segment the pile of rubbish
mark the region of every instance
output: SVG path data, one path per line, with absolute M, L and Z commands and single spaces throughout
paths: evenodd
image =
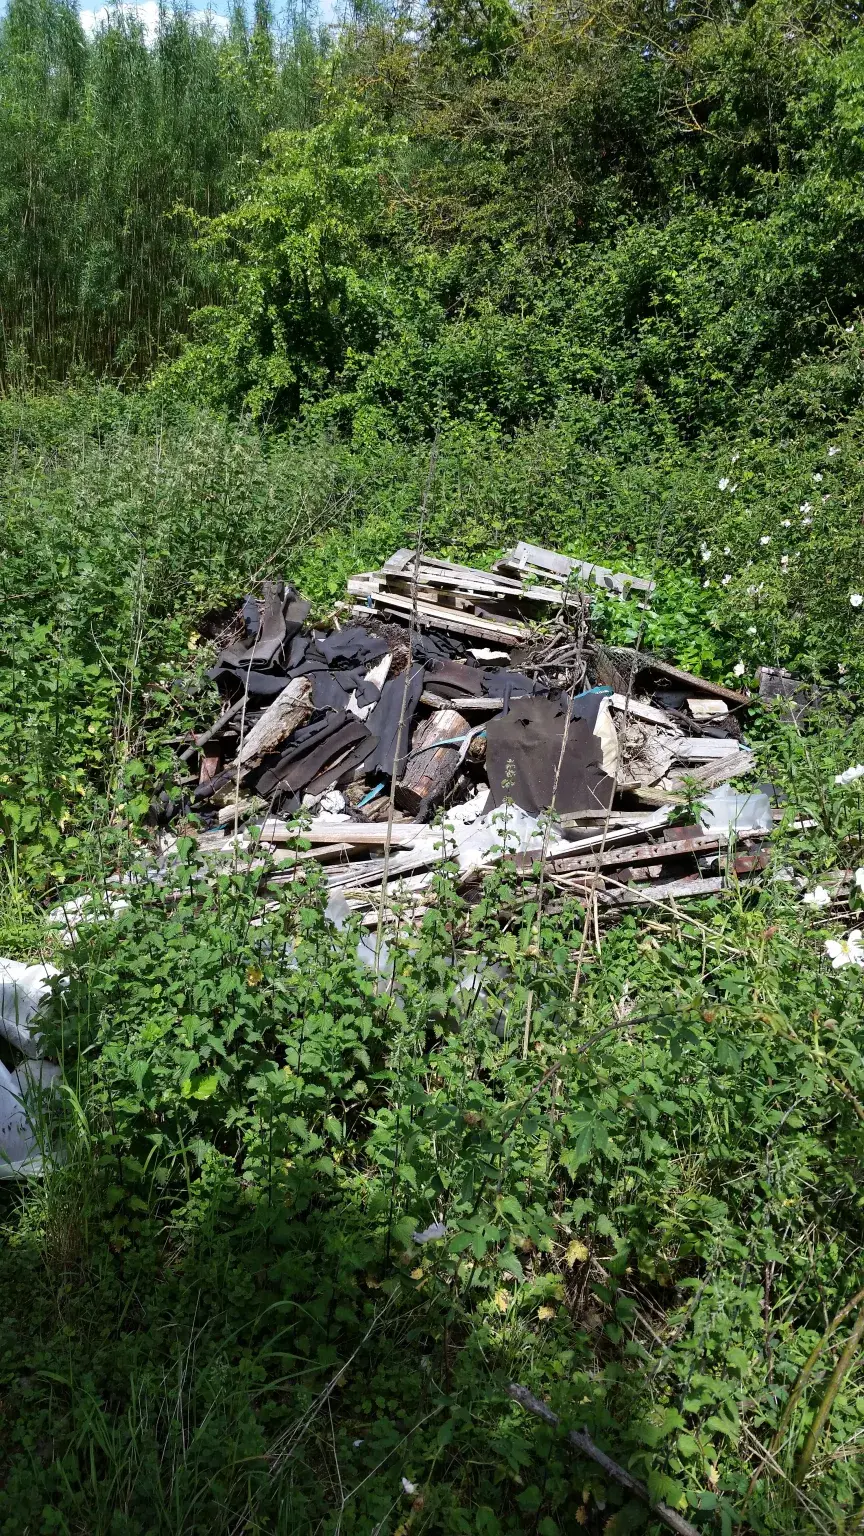
M 520 542 L 490 573 L 400 550 L 378 571 L 355 576 L 331 628 L 309 626 L 311 607 L 291 586 L 268 580 L 229 625 L 210 673 L 223 702 L 218 719 L 179 753 L 192 771 L 185 799 L 163 808 L 161 853 L 114 884 L 170 880 L 177 834 L 191 835 L 213 862 L 241 858 L 262 868 L 262 889 L 302 878 L 310 860 L 318 861 L 328 888 L 327 915 L 339 929 L 353 912 L 362 927 L 411 921 L 429 903 L 435 867 L 451 859 L 467 899 L 480 890 L 483 871 L 506 853 L 524 867 L 528 894 L 534 870 L 542 869 L 547 908 L 575 897 L 594 914 L 634 904 L 700 898 L 757 875 L 767 862 L 766 839 L 781 816 L 768 785 L 737 794 L 728 782 L 749 772 L 755 762 L 743 739 L 750 697 L 683 671 L 639 650 L 604 646 L 591 633 L 591 595 L 598 589 L 624 601 L 649 601 L 653 584 Z M 49 1140 L 44 1113 L 61 1068 L 43 1057 L 39 1008 L 64 979 L 54 967 L 0 959 L 0 1178 L 39 1175 Z M 97 902 L 86 892 L 49 915 L 73 943 L 81 923 L 107 921 L 129 904 L 118 888 Z M 765 668 L 759 695 L 799 716 L 819 701 L 787 673 Z M 386 985 L 388 950 L 379 933 L 358 938 L 357 960 L 377 971 Z M 700 819 L 681 826 L 682 809 L 696 805 Z
M 754 760 L 743 739 L 749 696 L 685 672 L 639 650 L 604 646 L 591 637 L 591 589 L 629 601 L 650 599 L 652 583 L 520 542 L 488 572 L 400 550 L 379 570 L 352 577 L 339 619 L 326 631 L 307 624 L 312 606 L 282 582 L 264 582 L 261 596 L 248 596 L 209 674 L 222 695 L 221 715 L 181 755 L 196 768 L 192 806 L 204 829 L 196 835 L 207 852 L 269 849 L 277 865 L 275 880 L 297 879 L 309 858 L 326 867 L 326 882 L 356 910 L 375 910 L 383 894 L 421 899 L 441 858 L 456 860 L 466 889 L 484 867 L 506 852 L 530 867 L 542 858 L 545 881 L 562 892 L 607 907 L 710 894 L 765 867 L 763 842 L 780 816 L 767 793 L 734 794 L 728 782 L 750 771 Z M 701 804 L 699 823 L 670 827 L 683 804 Z

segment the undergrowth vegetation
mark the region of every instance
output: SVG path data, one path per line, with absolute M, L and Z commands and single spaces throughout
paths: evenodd
M 660 1531 L 656 1516 L 505 1394 L 519 1380 L 705 1532 L 832 1533 L 864 1529 L 860 1162 L 864 1145 L 862 969 L 830 965 L 824 944 L 864 924 L 862 888 L 821 908 L 800 893 L 864 864 L 861 780 L 835 777 L 863 760 L 864 480 L 860 20 L 839 5 L 582 6 L 437 3 L 416 10 L 361 7 L 329 33 L 304 14 L 233 16 L 226 35 L 168 15 L 154 43 L 126 16 L 89 39 L 60 0 L 13 0 L 0 24 L 0 633 L 0 953 L 51 958 L 64 970 L 45 1029 L 65 1076 L 45 1127 L 47 1174 L 38 1185 L 0 1184 L 0 1531 L 86 1536 L 315 1531 L 363 1536 Z M 214 872 L 182 838 L 169 887 L 145 878 L 154 799 L 183 785 L 175 747 L 213 714 L 212 642 L 227 612 L 267 575 L 289 576 L 328 620 L 352 575 L 414 541 L 425 486 L 427 550 L 483 566 L 520 536 L 654 578 L 648 608 L 596 598 L 591 623 L 611 641 L 642 644 L 707 677 L 753 685 L 762 662 L 819 682 L 822 706 L 796 729 L 755 712 L 748 732 L 788 812 L 762 883 L 692 907 L 623 918 L 601 934 L 579 904 L 553 904 L 535 872 L 498 866 L 471 907 L 446 867 L 421 925 L 391 932 L 374 968 L 375 934 L 333 924 L 315 874 L 260 899 L 260 869 Z M 64 950 L 45 914 L 85 893 L 97 918 Z

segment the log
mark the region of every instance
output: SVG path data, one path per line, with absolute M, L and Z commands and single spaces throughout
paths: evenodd
M 277 696 L 245 738 L 238 754 L 236 764 L 243 773 L 260 763 L 265 755 L 273 751 L 299 727 L 309 719 L 313 710 L 311 681 L 306 677 L 298 677 L 289 682 L 284 690 Z
M 462 738 L 471 728 L 463 715 L 453 709 L 440 709 L 418 727 L 413 737 L 412 751 L 407 758 L 401 781 L 396 785 L 396 802 L 401 809 L 418 818 L 424 815 L 433 801 L 441 796 L 457 771 L 461 758 L 460 745 L 453 745 L 454 738 Z

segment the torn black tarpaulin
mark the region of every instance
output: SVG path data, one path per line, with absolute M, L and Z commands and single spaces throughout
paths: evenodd
M 372 662 L 381 658 L 389 650 L 386 642 L 380 637 L 359 626 L 353 626 L 326 636 L 318 634 L 314 635 L 314 644 L 327 666 L 349 665 L 355 667 L 361 664 L 366 670 Z
M 284 690 L 288 677 L 284 671 L 276 672 L 262 671 L 250 666 L 249 662 L 239 663 L 221 659 L 205 673 L 207 678 L 215 682 L 221 691 L 240 698 L 245 691 L 251 699 L 261 701 L 272 699 Z M 300 675 L 296 672 L 290 675 Z
M 279 790 L 282 779 L 291 765 L 330 739 L 348 720 L 347 712 L 338 713 L 329 711 L 322 719 L 312 721 L 295 732 L 290 745 L 282 754 L 276 763 L 267 768 L 257 783 L 258 793 L 268 796 Z M 313 769 L 313 773 L 319 771 L 319 766 L 327 762 L 328 758 L 325 754 Z
M 533 695 L 537 691 L 535 682 L 523 673 L 506 670 L 488 669 L 483 673 L 484 693 L 488 698 L 502 698 L 502 714 L 507 715 L 510 708 L 512 695 L 527 696 Z
M 259 626 L 256 634 L 224 650 L 220 657 L 220 662 L 263 666 L 271 662 L 281 650 L 285 640 L 286 626 L 283 610 L 283 585 L 265 581 L 263 585 L 263 598 L 261 606 Z
M 482 670 L 460 661 L 432 662 L 427 673 L 427 689 L 441 698 L 450 699 L 472 696 L 480 697 L 484 690 L 484 675 Z
M 537 697 L 512 701 L 508 716 L 497 716 L 488 723 L 486 762 L 492 804 L 498 806 L 508 797 L 529 814 L 540 814 L 554 803 L 559 812 L 609 809 L 614 791 L 614 780 L 602 769 L 601 744 L 594 730 L 601 697 L 594 700 L 582 706 L 584 717 L 570 720 L 563 758 L 561 752 L 567 713 L 566 700 Z M 556 789 L 555 779 L 560 757 L 561 763 Z
M 329 776 L 326 772 L 342 760 L 351 748 L 363 743 L 363 750 L 352 766 L 359 766 L 376 746 L 377 740 L 363 722 L 344 713 L 334 718 L 336 728 L 321 736 L 313 744 L 306 743 L 295 752 L 286 754 L 275 768 L 263 774 L 257 785 L 257 793 L 268 796 L 283 792 L 299 792 L 316 780 L 323 781 L 319 787 L 324 788 L 345 770 L 341 768 Z
M 410 675 L 402 674 L 387 681 L 382 690 L 380 699 L 368 717 L 369 728 L 378 738 L 377 748 L 367 762 L 367 771 L 387 776 L 391 775 L 397 762 L 400 770 L 409 749 L 413 717 L 419 703 L 424 684 L 425 670 L 423 666 L 412 666 Z M 400 736 L 399 727 L 400 716 L 404 720 Z

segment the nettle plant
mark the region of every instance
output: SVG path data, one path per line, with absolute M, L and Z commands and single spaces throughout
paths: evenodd
M 267 865 L 217 873 L 187 840 L 170 886 L 130 885 L 130 907 L 113 923 L 89 924 L 72 954 L 70 985 L 56 1001 L 49 1038 L 90 1121 L 102 1214 L 116 1252 L 170 1231 L 169 1261 L 189 1265 L 215 1241 L 226 1242 L 254 1279 L 261 1308 L 289 1298 L 303 1313 L 295 1351 L 320 1367 L 360 1345 L 377 1307 L 423 1315 L 435 1377 L 453 1403 L 498 1401 L 506 1375 L 525 1376 L 567 1414 L 577 1394 L 584 1423 L 623 1448 L 659 1498 L 716 1511 L 726 1529 L 748 1482 L 736 1452 L 744 1408 L 768 1436 L 822 1328 L 822 1292 L 841 1304 L 836 1275 L 852 1269 L 864 1235 L 855 1196 L 861 1157 L 864 1074 L 859 1023 L 864 971 L 828 967 L 822 929 L 787 882 L 656 922 L 628 915 L 596 945 L 578 904 L 551 912 L 537 874 L 501 862 L 469 905 L 448 865 L 440 870 L 425 914 L 386 930 L 386 948 L 356 918 L 340 931 L 328 918 L 321 871 L 262 894 Z M 854 1464 L 820 1450 L 812 1466 L 838 1500 L 854 1497 Z M 856 1387 L 846 1384 L 834 1411 L 845 1435 L 857 1434 L 864 1408 Z M 793 1415 L 784 1455 L 793 1458 L 814 1405 L 806 1392 Z M 619 1495 L 589 1478 L 585 1486 L 615 1501 Z

